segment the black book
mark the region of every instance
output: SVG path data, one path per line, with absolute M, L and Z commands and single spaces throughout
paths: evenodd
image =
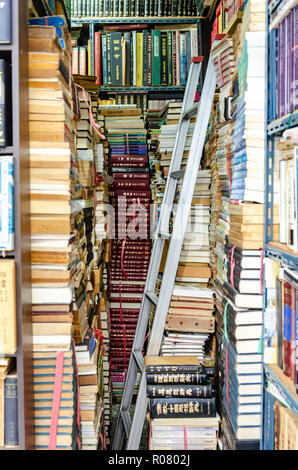
M 200 365 L 148 365 L 146 368 L 146 372 L 147 374 L 168 373 L 173 373 L 175 374 L 180 373 L 184 374 L 189 373 L 195 373 L 193 374 L 201 373 L 205 373 L 205 371 L 204 366 Z
M 212 385 L 208 384 L 209 385 L 175 385 L 171 386 L 167 385 L 166 386 L 160 385 L 147 385 L 147 396 L 150 398 L 169 398 L 173 397 L 180 398 L 192 398 L 190 397 L 199 398 L 212 398 L 213 392 Z
M 191 384 L 199 384 L 203 385 L 206 384 L 207 377 L 205 373 L 179 373 L 177 374 L 173 373 L 163 374 L 157 373 L 159 374 L 147 374 L 147 384 L 182 384 L 186 385 Z
M 107 85 L 111 85 L 112 84 L 111 67 L 111 51 L 112 53 L 111 44 L 111 33 L 109 32 L 107 32 L 106 37 L 106 51 L 107 59 L 106 57 L 107 69 Z
M 129 32 L 124 32 L 125 44 L 125 86 L 130 86 L 131 84 L 131 36 Z
M 121 45 L 122 35 L 120 32 L 112 32 L 110 38 L 111 36 L 111 82 L 112 86 L 122 86 L 122 49 Z
M 9 64 L 4 59 L 0 59 L 0 147 L 5 147 L 11 145 L 12 128 L 11 115 L 11 69 Z
M 0 44 L 9 44 L 11 43 L 12 33 L 12 14 L 11 12 L 12 0 L 2 0 L 0 3 Z
M 216 417 L 216 412 L 215 397 L 211 398 L 201 398 L 197 399 L 193 398 L 164 398 L 150 399 L 150 415 L 152 419 L 154 418 L 195 417 Z

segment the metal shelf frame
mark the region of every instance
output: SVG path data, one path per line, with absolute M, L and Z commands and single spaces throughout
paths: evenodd
M 265 364 L 264 367 L 265 375 L 275 386 L 284 400 L 293 411 L 298 417 L 298 400 L 295 400 L 293 396 L 289 391 L 284 385 L 279 378 L 268 365 Z
M 205 18 L 201 16 L 192 17 L 120 17 L 98 17 L 94 18 L 92 17 L 72 18 L 70 23 L 74 25 L 81 24 L 119 24 L 120 21 L 122 25 L 123 24 L 179 24 L 193 24 L 197 23 L 201 19 Z

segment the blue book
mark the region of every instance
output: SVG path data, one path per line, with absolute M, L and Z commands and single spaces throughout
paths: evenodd
M 4 447 L 15 447 L 19 445 L 18 428 L 18 396 L 17 377 L 16 373 L 11 373 L 4 379 Z
M 186 33 L 181 33 L 180 36 L 180 78 L 181 86 L 182 86 L 186 85 L 187 77 L 187 62 L 186 43 Z
M 10 44 L 12 39 L 12 10 L 11 12 L 12 4 L 12 0 L 2 0 L 0 3 L 0 44 Z
M 106 86 L 108 85 L 108 80 L 107 61 L 107 52 L 106 39 L 107 41 L 106 35 L 102 35 L 101 39 L 102 43 L 102 65 L 103 81 L 103 85 Z
M 14 173 L 13 156 L 3 156 L 0 160 L 0 250 L 14 250 Z

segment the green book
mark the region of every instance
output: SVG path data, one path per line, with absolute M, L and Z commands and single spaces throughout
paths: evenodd
M 161 32 L 158 30 L 152 30 L 152 86 L 160 86 L 160 71 L 161 63 L 160 59 L 161 53 Z

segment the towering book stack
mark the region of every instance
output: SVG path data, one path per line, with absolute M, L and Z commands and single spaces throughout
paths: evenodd
M 116 116 L 114 112 L 106 113 L 105 120 L 106 133 L 110 148 L 110 163 L 113 180 L 111 202 L 116 212 L 112 226 L 113 237 L 111 251 L 110 290 L 109 294 L 111 330 L 110 335 L 111 340 L 110 345 L 111 371 L 113 383 L 113 391 L 117 397 L 121 395 L 130 355 L 149 262 L 151 245 L 150 238 L 150 178 L 148 164 L 146 133 L 140 110 L 122 107 Z
M 71 88 L 69 82 L 69 67 L 67 46 L 62 50 L 57 40 L 55 28 L 50 26 L 34 26 L 29 28 L 30 45 L 29 62 L 29 77 L 30 185 L 32 248 L 33 360 L 35 438 L 36 448 L 75 448 L 77 444 L 77 380 L 74 348 L 72 344 L 72 317 L 73 281 L 76 274 L 80 255 L 77 247 L 79 239 L 76 229 L 79 213 L 72 205 L 72 196 L 77 190 L 76 156 L 74 137 L 75 126 L 73 121 Z M 61 387 L 62 393 L 56 438 L 50 440 L 50 428 L 56 424 L 51 421 L 56 368 L 61 366 L 62 370 Z M 64 29 L 64 38 L 68 34 Z
M 199 287 L 206 287 L 211 277 L 211 270 L 209 264 L 209 235 L 210 213 L 210 194 L 211 170 L 199 170 L 194 191 L 188 224 L 184 238 L 179 264 L 175 280 L 179 283 L 194 283 Z M 175 217 L 179 217 L 178 213 Z
M 232 170 L 231 199 L 240 200 L 247 200 L 262 203 L 264 202 L 264 168 L 265 122 L 264 118 L 265 114 L 265 40 L 266 36 L 265 27 L 265 2 L 259 2 L 249 1 L 246 6 L 243 17 L 241 52 L 238 69 L 238 86 L 239 94 L 238 98 L 234 136 Z M 262 20 L 255 23 L 254 19 L 256 15 Z
M 215 400 L 213 386 L 209 380 L 204 366 L 200 365 L 197 358 L 193 356 L 183 356 L 178 358 L 147 357 L 145 361 L 147 381 L 147 395 L 150 400 L 150 429 L 151 434 L 149 444 L 150 450 L 168 449 L 173 450 L 187 449 L 192 450 L 217 450 L 217 435 L 219 418 L 216 414 Z

